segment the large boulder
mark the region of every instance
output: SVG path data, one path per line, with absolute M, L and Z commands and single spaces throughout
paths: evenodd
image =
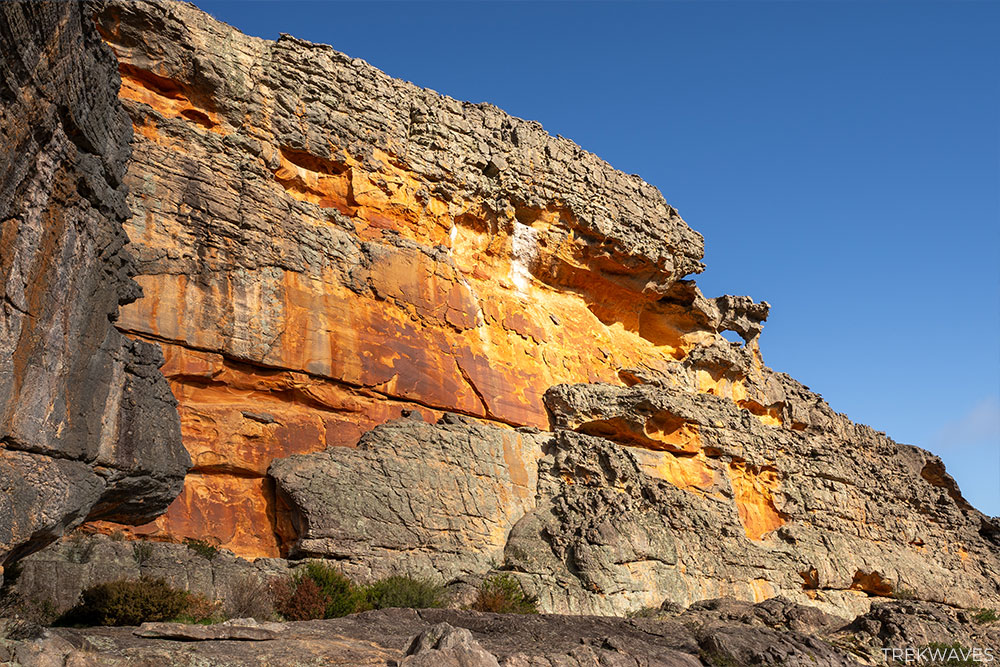
M 450 581 L 469 575 L 482 575 L 501 561 L 511 527 L 536 504 L 538 461 L 547 438 L 528 431 L 520 432 L 449 415 L 436 425 L 413 419 L 402 419 L 380 426 L 365 435 L 356 449 L 334 447 L 320 453 L 295 456 L 273 462 L 270 471 L 281 497 L 289 504 L 299 537 L 292 554 L 335 558 L 348 574 L 369 578 L 405 573 Z

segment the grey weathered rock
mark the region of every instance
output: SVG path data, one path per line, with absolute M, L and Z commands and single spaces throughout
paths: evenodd
M 399 663 L 401 667 L 500 667 L 496 658 L 487 652 L 482 647 L 473 637 L 471 632 L 464 628 L 456 628 L 443 621 L 414 637 L 404 659 Z
M 757 595 L 771 591 L 850 612 L 864 610 L 872 597 L 905 594 L 964 607 L 995 606 L 1000 598 L 1000 550 L 991 533 L 992 521 L 966 503 L 936 456 L 914 447 L 902 445 L 830 411 L 817 396 L 776 375 L 789 389 L 782 397 L 783 415 L 810 415 L 801 428 L 772 428 L 728 400 L 705 394 L 691 395 L 666 386 L 638 385 L 628 388 L 605 385 L 558 386 L 545 397 L 556 425 L 609 438 L 629 447 L 627 451 L 647 476 L 643 483 L 660 487 L 640 494 L 672 519 L 666 533 L 678 538 L 686 577 L 728 578 L 724 571 L 741 573 L 730 582 L 758 582 Z M 657 476 L 686 491 L 681 496 L 654 480 Z M 539 489 L 548 477 L 540 473 Z
M 179 491 L 190 460 L 181 444 L 175 402 L 158 368 L 164 359 L 153 345 L 124 338 L 113 326 L 120 306 L 140 296 L 122 225 L 129 215 L 123 181 L 132 131 L 117 99 L 119 80 L 113 55 L 95 33 L 90 15 L 76 2 L 11 2 L 0 5 L 0 223 L 0 431 L 4 507 L 0 515 L 0 563 L 6 566 L 57 538 L 66 529 L 88 518 L 142 524 L 162 512 Z
M 755 601 L 778 595 L 846 616 L 865 611 L 874 599 L 904 594 L 963 607 L 995 606 L 1000 600 L 997 547 L 984 530 L 989 520 L 963 502 L 940 469 L 939 459 L 917 448 L 902 445 L 831 412 L 804 429 L 774 428 L 731 400 L 707 394 L 693 394 L 662 384 L 556 386 L 545 395 L 557 430 L 553 433 L 518 433 L 466 419 L 449 418 L 439 425 L 401 419 L 366 433 L 357 451 L 339 448 L 274 462 L 271 471 L 298 520 L 302 553 L 337 558 L 348 572 L 364 577 L 408 570 L 448 581 L 486 573 L 500 563 L 497 550 L 503 545 L 503 564 L 548 611 L 612 614 L 727 595 Z M 516 464 L 531 481 L 513 495 L 510 476 Z M 501 444 L 521 440 L 517 449 Z
M 136 636 L 145 638 L 190 641 L 271 641 L 281 638 L 281 631 L 287 631 L 287 625 L 279 623 L 237 623 L 229 622 L 212 625 L 205 625 L 170 622 L 149 622 L 143 624 L 133 632 Z
M 500 615 L 458 610 L 381 610 L 332 620 L 289 623 L 182 629 L 164 628 L 178 639 L 130 628 L 51 629 L 46 639 L 0 643 L 0 660 L 15 656 L 21 665 L 98 665 L 265 665 L 274 666 L 327 665 L 501 665 L 505 667 L 580 667 L 598 665 L 629 667 L 678 667 L 750 665 L 838 666 L 887 663 L 882 649 L 923 648 L 934 642 L 995 653 L 1000 649 L 1000 623 L 979 624 L 948 606 L 897 601 L 881 604 L 851 624 L 778 597 L 757 605 L 731 599 L 704 601 L 680 613 L 630 619 L 587 616 L 529 615 Z M 272 629 L 276 637 L 260 642 L 258 629 Z M 921 631 L 896 632 L 895 628 L 913 627 L 917 618 Z M 241 631 L 253 634 L 252 639 L 239 640 Z
M 337 558 L 346 573 L 371 579 L 403 571 L 449 581 L 470 574 L 482 574 L 501 559 L 509 528 L 535 504 L 537 473 L 535 463 L 547 437 L 500 428 L 448 414 L 437 426 L 408 418 L 385 424 L 364 435 L 356 449 L 331 448 L 321 453 L 284 458 L 272 464 L 269 474 L 276 480 L 279 493 L 295 510 L 293 517 L 299 537 L 295 553 Z
M 9 591 L 36 604 L 44 604 L 57 614 L 64 612 L 76 604 L 83 589 L 96 584 L 122 579 L 161 578 L 172 586 L 227 603 L 233 598 L 233 592 L 259 582 L 265 585 L 277 578 L 288 576 L 291 570 L 289 562 L 278 559 L 259 559 L 253 562 L 239 558 L 222 549 L 213 555 L 206 551 L 202 554 L 186 545 L 145 541 L 129 541 L 77 532 L 22 560 L 18 564 L 19 575 Z

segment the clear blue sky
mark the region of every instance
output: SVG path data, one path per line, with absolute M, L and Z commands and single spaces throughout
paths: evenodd
M 331 45 L 386 72 L 459 99 L 491 102 L 514 115 L 534 120 L 661 189 L 667 199 L 706 240 L 707 271 L 697 279 L 706 295 L 748 294 L 773 306 L 761 343 L 767 365 L 790 374 L 824 395 L 833 408 L 903 441 L 941 454 L 969 501 L 989 514 L 1000 515 L 1000 43 L 1000 4 L 987 2 L 890 2 L 439 3 L 203 2 L 196 4 L 245 32 L 272 39 L 282 32 Z

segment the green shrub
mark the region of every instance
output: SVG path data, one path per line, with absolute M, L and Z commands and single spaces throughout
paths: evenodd
M 79 603 L 59 620 L 59 624 L 78 625 L 108 625 L 115 626 L 138 625 L 144 622 L 172 620 L 185 613 L 191 596 L 185 591 L 174 589 L 163 580 L 144 577 L 139 580 L 121 580 L 94 585 L 84 590 Z
M 982 624 L 989 623 L 1000 620 L 997 610 L 983 608 L 973 614 L 973 620 L 977 623 Z
M 916 600 L 918 595 L 912 590 L 904 588 L 898 588 L 892 592 L 891 597 L 895 599 L 904 600 Z
M 188 537 L 184 542 L 188 549 L 207 560 L 211 560 L 215 558 L 218 553 L 218 547 L 215 546 L 205 541 Z
M 297 575 L 300 581 L 306 578 L 311 579 L 317 586 L 321 594 L 327 598 L 325 613 L 325 618 L 337 618 L 353 613 L 363 606 L 364 600 L 364 593 L 356 587 L 352 581 L 331 565 L 321 561 L 311 561 L 306 564 L 304 574 Z
M 444 587 L 425 579 L 416 579 L 405 576 L 392 576 L 369 585 L 364 590 L 364 596 L 367 607 L 374 609 L 399 608 L 410 608 L 419 609 L 444 607 L 448 601 L 448 597 Z
M 353 582 L 334 567 L 322 561 L 310 561 L 298 572 L 288 579 L 275 583 L 272 589 L 275 609 L 287 620 L 305 620 L 313 618 L 335 618 L 345 616 L 365 608 L 365 598 L 364 591 L 355 586 Z
M 499 613 L 507 613 L 530 614 L 537 613 L 537 596 L 527 596 L 515 578 L 509 574 L 500 574 L 485 578 L 480 587 L 477 598 L 472 606 L 474 610 Z
M 153 556 L 153 549 L 150 543 L 142 541 L 135 541 L 133 544 L 133 556 L 136 562 L 141 565 L 148 561 Z
M 178 615 L 170 620 L 183 623 L 206 625 L 221 622 L 225 619 L 221 609 L 221 603 L 210 599 L 200 594 L 187 592 L 184 608 Z

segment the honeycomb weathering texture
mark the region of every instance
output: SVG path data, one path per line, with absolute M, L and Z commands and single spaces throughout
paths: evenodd
M 127 225 L 144 297 L 123 309 L 117 327 L 137 339 L 161 343 L 193 466 L 182 493 L 163 517 L 132 532 L 161 540 L 210 539 L 243 556 L 327 555 L 361 576 L 385 574 L 394 566 L 447 577 L 482 576 L 498 558 L 551 610 L 617 613 L 670 600 L 687 602 L 725 594 L 758 601 L 779 594 L 843 611 L 904 588 L 926 598 L 968 607 L 998 600 L 998 526 L 966 504 L 937 458 L 848 421 L 799 383 L 764 366 L 756 342 L 769 306 L 737 295 L 706 299 L 688 276 L 701 270 L 702 240 L 651 185 L 614 169 L 574 144 L 488 105 L 465 104 L 395 79 L 327 47 L 284 36 L 275 43 L 246 36 L 185 4 L 158 1 L 99 5 L 97 27 L 120 61 L 121 99 L 136 133 L 127 179 L 133 216 Z M 433 516 L 411 516 L 411 503 L 436 506 Z M 374 522 L 368 543 L 352 520 Z M 744 337 L 743 346 L 723 339 L 726 329 Z M 445 521 L 447 503 L 462 504 Z M 386 508 L 364 500 L 385 496 Z
M 223 545 L 248 556 L 277 555 L 283 551 L 274 522 L 275 501 L 258 482 L 272 459 L 356 442 L 361 433 L 409 408 L 430 418 L 446 410 L 516 426 L 549 427 L 541 395 L 554 383 L 616 381 L 622 368 L 664 369 L 696 346 L 715 340 L 722 319 L 717 307 L 677 280 L 701 268 L 702 241 L 653 188 L 634 176 L 624 175 L 565 139 L 548 137 L 538 124 L 515 119 L 490 106 L 461 103 L 398 81 L 326 47 L 284 38 L 275 43 L 246 37 L 184 5 L 109 5 L 98 15 L 99 32 L 119 57 L 122 99 L 137 133 L 129 175 L 134 215 L 128 228 L 145 297 L 123 310 L 118 327 L 139 338 L 161 342 L 167 361 L 164 370 L 181 405 L 182 430 L 194 464 L 184 493 L 163 519 L 139 532 L 166 537 L 216 535 Z

